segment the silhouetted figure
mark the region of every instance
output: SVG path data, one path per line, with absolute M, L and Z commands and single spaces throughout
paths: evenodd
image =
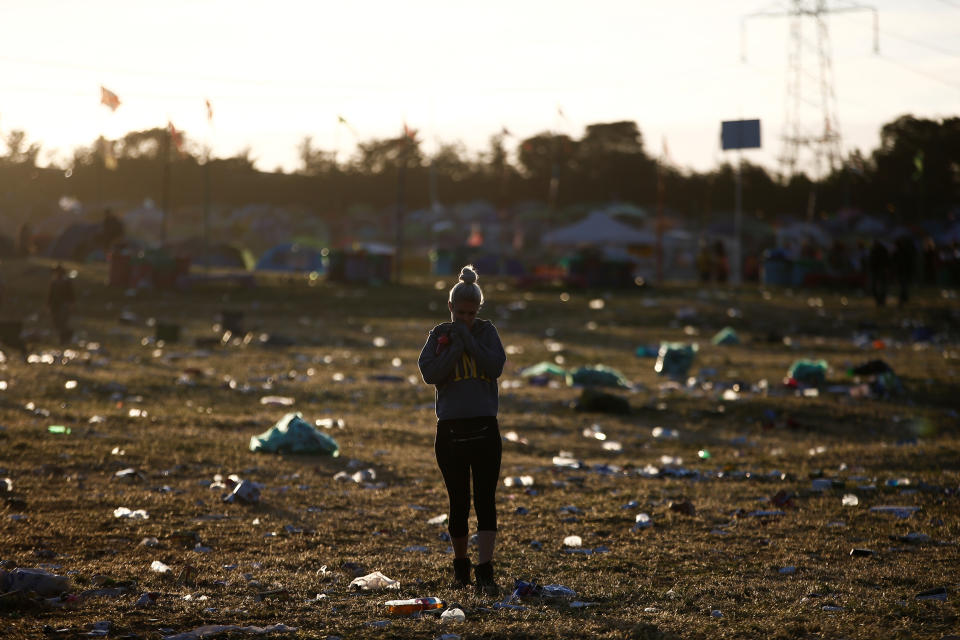
M 106 255 L 114 244 L 118 241 L 123 239 L 125 230 L 123 222 L 115 215 L 111 209 L 107 208 L 104 213 L 104 217 L 102 225 L 101 238 L 102 239 L 104 255 Z
M 914 277 L 917 255 L 917 250 L 911 237 L 903 235 L 896 240 L 894 252 L 892 261 L 899 288 L 899 305 L 903 306 L 909 301 L 909 288 Z
M 871 292 L 878 307 L 884 306 L 886 301 L 888 284 L 888 272 L 890 264 L 890 257 L 888 249 L 882 241 L 874 240 L 868 256 L 868 268 L 870 279 Z
M 53 270 L 51 280 L 49 285 L 47 302 L 50 309 L 53 322 L 60 344 L 65 345 L 69 343 L 73 333 L 70 324 L 70 317 L 75 299 L 72 281 L 68 278 L 66 272 L 62 266 L 58 264 Z
M 713 264 L 714 274 L 717 282 L 722 283 L 726 283 L 729 275 L 729 263 L 726 255 L 724 243 L 720 240 L 717 240 L 714 245 L 713 256 Z
M 28 222 L 24 222 L 19 226 L 17 253 L 22 257 L 30 256 L 33 252 L 33 226 Z
M 712 256 L 705 240 L 701 239 L 696 258 L 696 265 L 699 277 L 700 283 L 707 283 L 711 278 L 713 269 L 712 262 Z

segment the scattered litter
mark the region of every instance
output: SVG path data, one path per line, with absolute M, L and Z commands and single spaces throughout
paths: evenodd
M 572 370 L 566 373 L 566 379 L 569 386 L 602 386 L 609 387 L 630 388 L 631 384 L 620 372 L 604 365 L 598 364 L 598 365 L 581 367 Z
M 684 378 L 692 365 L 695 355 L 699 348 L 697 344 L 662 342 L 659 349 L 657 360 L 654 367 L 654 371 L 661 375 L 676 379 Z
M 720 330 L 712 339 L 712 344 L 720 346 L 727 346 L 740 344 L 740 340 L 735 330 L 728 326 Z
M 926 534 L 916 532 L 912 532 L 905 535 L 897 536 L 891 536 L 891 539 L 911 544 L 921 544 L 931 542 L 931 537 Z
M 291 406 L 295 403 L 295 399 L 291 397 L 277 396 L 270 395 L 272 396 L 265 396 L 260 398 L 260 404 L 268 406 Z
M 448 514 L 444 513 L 429 519 L 427 524 L 438 525 L 442 525 L 447 523 L 448 519 Z
M 524 476 L 514 477 L 508 477 L 504 478 L 504 485 L 507 487 L 532 487 L 534 484 L 533 476 L 525 475 Z
M 119 507 L 114 510 L 114 517 L 135 520 L 144 520 L 149 519 L 149 515 L 144 509 L 131 510 L 126 507 Z
M 338 482 L 352 482 L 358 484 L 369 483 L 376 479 L 376 471 L 372 468 L 365 469 L 359 470 L 351 474 L 345 471 L 340 471 L 333 476 L 333 479 Z
M 898 518 L 905 519 L 910 517 L 920 509 L 918 507 L 910 506 L 902 506 L 882 505 L 880 506 L 875 506 L 870 508 L 870 512 L 883 514 L 892 515 Z
M 384 589 L 392 589 L 399 590 L 400 586 L 400 582 L 389 578 L 379 571 L 374 572 L 354 579 L 349 585 L 349 590 L 364 591 L 374 591 Z
M 251 437 L 250 444 L 250 450 L 278 453 L 316 453 L 338 457 L 340 452 L 339 446 L 334 439 L 303 420 L 302 415 L 298 412 L 287 414 L 270 429 L 258 436 Z
M 854 494 L 845 494 L 842 499 L 842 506 L 859 506 L 859 498 Z
M 635 524 L 633 528 L 635 531 L 653 526 L 653 522 L 649 514 L 645 513 L 640 513 L 636 515 Z
M 710 613 L 711 617 L 716 618 L 722 618 L 724 614 L 719 610 L 713 609 Z
M 158 598 L 160 594 L 157 592 L 144 592 L 133 605 L 138 608 L 147 608 L 155 606 Z
M 167 574 L 171 572 L 171 568 L 167 565 L 160 561 L 154 560 L 150 566 L 151 571 L 163 574 Z
M 256 504 L 260 502 L 260 497 L 262 485 L 248 480 L 242 480 L 236 484 L 231 492 L 222 499 L 226 503 L 238 502 L 245 504 Z
M 679 438 L 679 431 L 675 429 L 667 429 L 658 426 L 653 428 L 651 434 L 653 438 L 658 439 L 675 439 Z
M 855 557 L 871 557 L 876 555 L 876 551 L 870 549 L 860 548 L 854 548 L 850 550 L 849 555 Z
M 37 568 L 17 568 L 10 571 L 0 570 L 0 593 L 5 593 L 17 591 L 28 592 L 32 591 L 42 597 L 48 597 L 57 596 L 67 591 L 70 587 L 69 577 L 57 575 L 45 570 Z
M 463 622 L 466 620 L 466 616 L 463 610 L 457 607 L 453 607 L 444 611 L 440 617 L 441 621 L 447 623 L 452 623 Z
M 792 575 L 796 573 L 796 566 L 786 566 L 779 569 L 779 574 L 784 575 Z
M 290 627 L 284 624 L 274 624 L 263 627 L 255 626 L 223 625 L 205 625 L 188 632 L 171 635 L 162 636 L 162 640 L 200 640 L 227 633 L 242 633 L 256 635 L 263 635 L 275 633 L 292 633 L 297 631 L 298 627 Z
M 826 374 L 828 367 L 826 360 L 811 360 L 801 359 L 795 361 L 788 370 L 787 374 L 788 378 L 805 385 L 819 386 L 825 383 Z
M 582 537 L 575 535 L 564 537 L 563 544 L 564 547 L 568 547 L 577 548 L 582 546 Z
M 918 593 L 915 597 L 916 600 L 928 600 L 947 601 L 947 589 L 944 587 L 938 587 Z

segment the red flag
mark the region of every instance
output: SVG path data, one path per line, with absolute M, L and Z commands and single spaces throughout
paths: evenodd
M 405 121 L 403 124 L 403 136 L 412 141 L 416 139 L 417 129 L 413 129 L 408 126 Z
M 213 110 L 212 105 L 209 99 L 205 99 L 205 103 L 207 114 L 208 122 L 212 122 L 213 116 Z
M 183 137 L 182 132 L 178 131 L 175 127 L 172 122 L 168 121 L 168 128 L 172 141 L 178 152 L 182 153 Z
M 120 106 L 121 102 L 117 95 L 103 86 L 100 86 L 101 95 L 100 102 L 111 109 L 111 111 L 115 111 Z

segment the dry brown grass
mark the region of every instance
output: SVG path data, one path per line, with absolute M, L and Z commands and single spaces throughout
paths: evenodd
M 531 603 L 525 611 L 490 610 L 490 600 L 448 590 L 450 557 L 441 527 L 426 522 L 447 509 L 433 454 L 432 390 L 421 383 L 377 381 L 375 375 L 417 376 L 416 359 L 428 328 L 442 320 L 443 296 L 426 277 L 400 288 L 357 289 L 276 277 L 254 289 L 198 288 L 182 294 L 145 292 L 130 296 L 105 288 L 103 267 L 82 266 L 77 337 L 102 346 L 60 364 L 25 364 L 9 349 L 0 376 L 9 386 L 0 396 L 0 477 L 11 477 L 15 492 L 0 510 L 0 558 L 11 566 L 47 566 L 71 577 L 75 593 L 118 582 L 131 587 L 123 596 L 84 599 L 64 607 L 33 607 L 23 602 L 0 607 L 0 637 L 45 638 L 45 629 L 70 629 L 58 637 L 79 637 L 93 621 L 111 620 L 111 637 L 157 638 L 208 624 L 276 624 L 299 627 L 296 637 L 432 638 L 446 632 L 474 637 L 784 637 L 937 638 L 958 630 L 958 472 L 956 301 L 929 290 L 907 309 L 877 313 L 863 296 L 842 293 L 714 292 L 683 287 L 657 292 L 575 292 L 564 303 L 557 288 L 524 293 L 494 279 L 485 279 L 489 316 L 512 351 L 503 380 L 516 380 L 518 368 L 554 357 L 544 340 L 560 342 L 566 367 L 600 363 L 615 367 L 638 385 L 629 417 L 579 413 L 570 408 L 578 390 L 525 386 L 501 390 L 501 430 L 519 432 L 530 444 L 505 443 L 502 476 L 534 475 L 537 493 L 500 488 L 498 574 L 504 588 L 516 577 L 570 586 L 591 608 Z M 825 357 L 833 367 L 831 382 L 843 382 L 846 365 L 881 356 L 901 375 L 910 392 L 903 399 L 856 400 L 829 393 L 806 399 L 781 392 L 779 382 L 795 357 Z M 347 427 L 334 433 L 343 451 L 338 459 L 252 454 L 247 443 L 285 412 L 258 402 L 270 394 L 292 396 L 307 420 L 340 416 Z M 771 392 L 724 403 L 718 392 L 660 392 L 652 361 L 634 356 L 636 346 L 661 340 L 698 340 L 702 347 L 693 371 L 710 367 L 717 382 L 770 380 Z M 394 594 L 349 594 L 350 563 L 401 580 L 401 597 L 437 595 L 468 608 L 467 622 L 449 626 L 431 617 L 393 619 L 386 629 L 367 625 L 388 618 L 378 605 Z M 42 308 L 47 270 L 40 263 L 10 262 L 1 267 L 7 286 L 5 317 L 25 317 L 37 310 L 32 352 L 54 349 Z M 242 309 L 249 329 L 293 338 L 293 346 L 196 347 L 196 338 L 209 338 L 220 309 Z M 226 504 L 206 485 L 216 473 L 238 475 L 267 485 L 257 506 Z M 664 455 L 683 457 L 684 467 L 723 478 L 646 478 L 635 473 Z M 850 336 L 865 321 L 895 344 L 877 353 L 854 347 Z M 147 318 L 181 323 L 184 340 L 157 350 Z M 942 331 L 947 343 L 914 349 L 907 321 L 922 321 Z M 333 482 L 337 470 L 374 468 L 382 489 Z M 749 517 L 781 489 L 797 494 L 782 517 Z M 151 561 L 198 569 L 196 581 L 185 585 L 150 571 Z M 868 512 L 877 504 L 915 505 L 921 510 L 905 521 Z M 611 454 L 580 431 L 596 422 L 624 451 Z M 572 533 L 609 553 L 565 554 L 561 540 Z M 709 337 L 729 323 L 745 340 L 739 347 L 713 347 Z M 564 471 L 550 462 L 559 451 L 570 451 L 589 468 Z M 117 506 L 148 510 L 151 519 L 136 523 L 112 517 Z M 811 491 L 811 477 L 821 475 L 845 482 L 845 487 L 823 493 Z M 947 586 L 948 602 L 916 601 L 916 593 Z M 654 527 L 633 532 L 634 516 L 643 510 L 653 516 Z M 913 532 L 926 533 L 932 542 L 912 545 L 891 538 Z M 681 430 L 677 441 L 652 438 L 655 426 Z M 147 590 L 162 594 L 152 609 L 133 606 Z M 114 480 L 115 472 L 131 466 L 143 474 L 139 481 Z M 765 341 L 771 329 L 793 337 L 791 346 Z M 778 426 L 765 430 L 760 420 L 767 409 L 777 412 Z M 606 475 L 590 469 L 601 462 L 620 466 L 622 473 Z M 670 510 L 669 504 L 691 500 L 693 516 Z M 695 307 L 695 319 L 676 321 L 679 307 Z M 874 549 L 875 557 L 849 557 L 853 546 Z M 858 494 L 860 507 L 842 507 L 843 493 Z M 890 478 L 910 478 L 908 490 L 884 485 Z M 71 435 L 49 434 L 50 423 L 71 426 Z M 134 325 L 118 322 L 122 310 L 137 314 Z M 810 295 L 823 298 L 823 316 L 807 301 Z M 147 535 L 160 539 L 155 550 L 138 544 Z M 915 444 L 896 444 L 915 435 L 916 425 L 926 424 Z M 589 299 L 607 297 L 603 310 L 589 309 Z M 229 388 L 227 379 L 252 386 L 249 392 Z M 257 594 L 276 588 L 288 593 L 262 599 Z M 147 418 L 130 418 L 129 408 L 146 409 Z M 700 332 L 694 339 L 684 333 L 685 324 Z M 193 551 L 196 541 L 212 551 Z

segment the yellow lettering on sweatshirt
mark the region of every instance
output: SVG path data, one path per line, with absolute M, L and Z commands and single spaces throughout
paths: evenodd
M 479 379 L 485 381 L 490 381 L 490 378 L 483 373 L 478 367 L 475 359 L 469 353 L 464 352 L 455 367 L 455 374 L 453 380 L 455 382 L 468 379 Z

